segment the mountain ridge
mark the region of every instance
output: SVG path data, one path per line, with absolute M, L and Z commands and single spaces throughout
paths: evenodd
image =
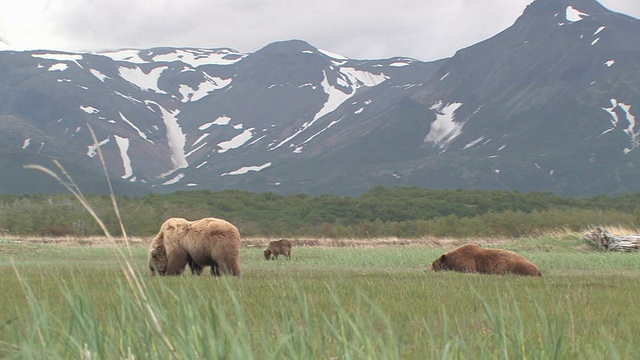
M 295 193 L 300 192 L 357 195 L 376 185 L 518 190 L 523 191 L 553 191 L 566 196 L 640 191 L 633 180 L 638 174 L 638 144 L 640 126 L 635 123 L 639 104 L 640 44 L 631 40 L 640 30 L 640 20 L 610 11 L 593 0 L 534 0 L 510 28 L 473 46 L 461 49 L 452 57 L 430 62 L 403 57 L 359 61 L 316 48 L 302 39 L 271 43 L 256 52 L 244 54 L 229 48 L 211 49 L 162 47 L 138 50 L 128 49 L 91 54 L 78 54 L 52 51 L 0 52 L 0 64 L 7 70 L 0 72 L 0 115 L 13 136 L 0 136 L 0 149 L 24 151 L 47 162 L 73 153 L 73 162 L 97 175 L 100 168 L 87 126 L 93 127 L 112 177 L 125 193 L 129 184 L 138 191 L 170 192 L 178 190 L 238 188 L 262 192 Z M 0 192 L 12 192 L 11 182 L 0 184 Z

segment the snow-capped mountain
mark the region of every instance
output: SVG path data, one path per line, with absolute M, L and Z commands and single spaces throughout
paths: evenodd
M 51 165 L 50 159 L 58 159 L 85 191 L 105 192 L 98 152 L 102 153 L 119 193 L 162 192 L 189 189 L 219 189 L 232 188 L 283 193 L 311 192 L 355 195 L 376 185 L 444 188 L 513 189 L 523 191 L 552 191 L 568 195 L 640 191 L 638 161 L 640 125 L 635 124 L 639 110 L 640 20 L 606 10 L 594 0 L 538 0 L 531 4 L 513 26 L 492 38 L 460 51 L 452 58 L 426 63 L 414 59 L 352 60 L 297 40 L 273 43 L 254 53 L 245 54 L 229 49 L 163 48 L 122 50 L 89 54 L 64 53 L 55 51 L 0 52 L 0 163 L 0 191 L 4 193 L 45 192 L 59 189 L 48 176 L 21 169 L 24 162 Z M 97 146 L 88 127 L 95 132 Z

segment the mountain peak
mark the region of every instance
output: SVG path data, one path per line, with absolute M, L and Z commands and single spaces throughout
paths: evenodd
M 588 24 L 587 27 L 594 27 L 607 26 L 617 24 L 622 20 L 621 15 L 606 8 L 595 0 L 536 0 L 528 5 L 521 16 L 517 19 L 514 25 L 504 32 L 518 33 L 522 35 L 549 31 L 556 30 L 560 27 L 567 25 L 578 24 L 581 28 Z M 547 36 L 553 36 L 547 33 Z
M 610 11 L 595 0 L 536 0 L 525 8 L 523 16 L 534 15 L 557 15 L 555 14 L 573 16 L 573 14 L 583 14 L 579 16 L 591 16 Z
M 316 52 L 317 48 L 305 41 L 296 39 L 291 39 L 293 40 L 288 40 L 275 42 L 267 45 L 258 51 L 263 52 L 274 54 L 287 54 L 298 53 L 308 51 Z
M 291 40 L 280 41 L 269 44 L 258 51 L 254 54 L 284 56 L 290 56 L 304 53 L 309 54 L 315 54 L 333 59 L 341 62 L 349 60 L 348 57 L 328 51 L 317 48 L 307 42 L 302 40 L 293 39 Z

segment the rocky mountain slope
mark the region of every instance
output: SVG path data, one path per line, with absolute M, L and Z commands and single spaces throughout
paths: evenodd
M 196 189 L 241 189 L 287 193 L 305 192 L 356 195 L 376 185 L 547 191 L 570 195 L 640 191 L 638 157 L 640 126 L 635 122 L 640 108 L 640 43 L 635 39 L 640 31 L 639 19 L 609 11 L 594 0 L 535 0 L 510 28 L 487 40 L 457 52 L 452 58 L 429 62 L 406 58 L 374 60 L 347 59 L 298 40 L 273 43 L 249 55 L 228 49 L 160 48 L 79 55 L 52 51 L 0 52 L 0 164 L 0 193 L 51 192 L 61 189 L 49 176 L 21 168 L 26 162 L 52 166 L 51 159 L 59 160 L 85 192 L 107 192 L 97 147 L 88 127 L 93 130 L 117 193 L 128 194 Z

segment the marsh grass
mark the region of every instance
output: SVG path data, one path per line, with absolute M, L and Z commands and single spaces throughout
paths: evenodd
M 291 260 L 265 261 L 260 248 L 242 248 L 241 259 L 244 273 L 240 279 L 224 277 L 217 279 L 206 276 L 151 277 L 146 270 L 146 246 L 131 246 L 131 267 L 143 286 L 145 300 L 133 286 L 112 248 L 91 247 L 87 248 L 42 244 L 21 252 L 0 252 L 0 302 L 5 305 L 0 313 L 0 358 L 82 358 L 89 359 L 152 358 L 240 358 L 244 359 L 301 358 L 375 359 L 432 358 L 450 359 L 467 358 L 631 358 L 640 348 L 633 340 L 640 320 L 629 312 L 640 293 L 640 267 L 637 255 L 572 251 L 570 246 L 560 253 L 530 251 L 525 240 L 523 253 L 541 264 L 544 278 L 427 272 L 427 264 L 445 250 L 440 248 L 417 246 L 357 248 L 296 247 Z

